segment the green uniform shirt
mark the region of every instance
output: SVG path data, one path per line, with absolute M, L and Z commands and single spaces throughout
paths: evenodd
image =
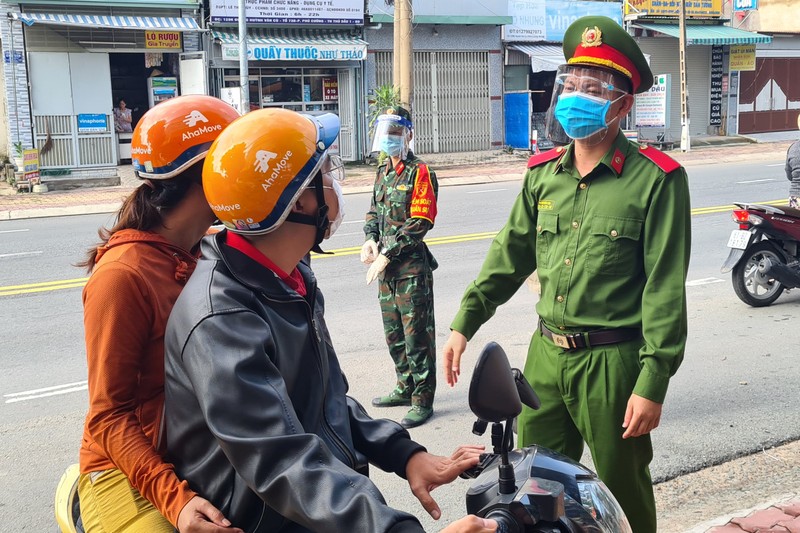
M 379 168 L 376 176 L 370 208 L 366 215 L 364 230 L 367 239 L 371 239 L 378 243 L 380 250 L 391 261 L 381 277 L 396 279 L 415 276 L 435 269 L 438 265 L 423 241 L 426 234 L 433 226 L 433 222 L 422 218 L 411 218 L 411 203 L 419 165 L 424 164 L 411 153 L 408 158 L 397 166 L 402 170 L 399 174 L 391 166 L 391 161 Z M 434 196 L 438 196 L 438 183 L 434 172 L 428 168 Z
M 527 170 L 522 190 L 512 209 L 508 222 L 494 239 L 477 279 L 468 287 L 451 328 L 470 338 L 494 313 L 497 307 L 509 300 L 529 275 L 538 269 L 542 293 L 535 310 L 546 325 L 555 330 L 574 331 L 621 328 L 641 328 L 644 342 L 640 352 L 641 371 L 633 393 L 660 403 L 664 400 L 669 380 L 682 361 L 687 333 L 685 282 L 690 253 L 690 204 L 687 177 L 682 167 L 667 174 L 641 153 L 638 145 L 627 140 L 620 132 L 609 152 L 587 176 L 581 178 L 573 165 L 573 145 L 568 146 L 561 157 Z

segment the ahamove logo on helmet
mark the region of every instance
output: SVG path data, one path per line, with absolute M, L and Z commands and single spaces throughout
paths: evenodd
M 266 178 L 262 184 L 262 188 L 267 191 L 273 186 L 283 170 L 287 168 L 289 159 L 292 155 L 292 151 L 287 151 L 276 165 L 274 169 L 270 168 L 270 161 L 278 157 L 278 154 L 267 150 L 258 150 L 255 155 L 256 159 L 255 166 L 255 170 L 263 174 L 267 174 L 271 170 L 271 174 Z
M 207 126 L 202 126 L 193 131 L 184 132 L 182 135 L 182 140 L 186 141 L 200 135 L 222 130 L 222 126 L 218 124 Z M 185 116 L 183 122 L 190 128 L 196 127 L 199 122 L 207 124 L 209 121 L 202 113 L 194 109 L 192 112 Z

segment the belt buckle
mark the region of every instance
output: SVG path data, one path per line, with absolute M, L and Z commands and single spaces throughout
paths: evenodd
M 552 333 L 552 340 L 556 345 L 560 347 L 568 350 L 574 348 L 573 344 L 571 342 L 571 337 L 564 335 Z

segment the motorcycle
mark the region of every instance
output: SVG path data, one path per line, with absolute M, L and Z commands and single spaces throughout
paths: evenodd
M 474 480 L 466 494 L 467 513 L 497 520 L 499 533 L 632 533 L 628 520 L 615 498 L 594 472 L 569 458 L 546 448 L 534 445 L 515 450 L 513 444 L 515 418 L 521 413 L 523 403 L 533 409 L 539 409 L 540 402 L 535 392 L 519 370 L 511 368 L 506 354 L 497 343 L 489 343 L 479 356 L 468 392 L 470 410 L 478 417 L 472 432 L 483 436 L 490 422 L 493 453 L 482 454 L 478 465 L 461 474 L 462 478 Z M 61 533 L 83 533 L 77 489 L 78 481 L 78 465 L 72 465 L 63 475 L 56 492 L 56 517 Z
M 785 290 L 800 287 L 800 250 L 797 245 L 800 240 L 800 210 L 787 207 L 776 207 L 756 204 L 736 203 L 737 208 L 732 211 L 732 219 L 740 228 L 732 231 L 727 245 L 731 250 L 721 269 L 722 273 L 732 272 L 732 282 L 735 293 L 745 303 L 754 307 L 770 306 Z
M 489 343 L 479 356 L 469 389 L 469 407 L 478 418 L 472 432 L 482 436 L 490 422 L 493 453 L 482 454 L 478 465 L 462 474 L 463 478 L 475 478 L 466 495 L 467 513 L 497 520 L 500 533 L 631 533 L 630 524 L 615 498 L 594 472 L 569 458 L 546 448 L 535 445 L 513 450 L 514 422 L 524 404 L 533 409 L 539 409 L 540 402 L 535 392 L 519 370 L 511 368 L 506 354 L 497 343 Z

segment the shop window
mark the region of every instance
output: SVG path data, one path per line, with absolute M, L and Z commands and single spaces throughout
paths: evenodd
M 250 97 L 251 109 L 270 107 L 279 107 L 302 112 L 317 112 L 324 111 L 338 113 L 338 98 L 337 73 L 336 69 L 313 68 L 250 68 Z M 223 69 L 223 87 L 239 87 L 238 69 Z

